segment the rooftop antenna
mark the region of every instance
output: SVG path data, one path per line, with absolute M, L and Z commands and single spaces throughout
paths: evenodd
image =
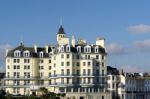
M 20 42 L 22 46 L 23 44 L 23 37 L 21 33 L 20 38 Z
M 60 18 L 60 26 L 62 26 L 62 15 Z

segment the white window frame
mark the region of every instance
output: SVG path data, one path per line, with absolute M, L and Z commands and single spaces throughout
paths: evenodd
M 66 48 L 66 52 L 70 52 L 70 45 L 67 45 Z
M 23 52 L 23 56 L 26 57 L 30 57 L 30 51 L 27 50 Z
M 78 52 L 81 52 L 81 46 L 78 46 L 77 49 Z
M 14 56 L 16 57 L 20 57 L 21 55 L 21 51 L 17 50 L 14 52 Z
M 41 51 L 39 54 L 40 57 L 43 57 L 44 53 Z

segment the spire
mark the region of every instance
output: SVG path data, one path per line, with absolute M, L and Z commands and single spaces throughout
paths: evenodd
M 63 25 L 61 25 L 57 34 L 65 34 L 64 29 L 62 26 Z

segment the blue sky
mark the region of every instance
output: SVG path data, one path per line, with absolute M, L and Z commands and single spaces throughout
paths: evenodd
M 108 65 L 117 66 L 115 67 L 123 68 L 129 71 L 150 71 L 150 63 L 149 59 L 150 55 L 150 12 L 149 14 L 150 9 L 149 4 L 150 6 L 150 1 L 148 0 L 92 0 L 94 1 L 88 0 L 28 0 L 1 0 L 0 3 L 0 60 L 0 64 L 1 68 L 4 68 L 3 64 L 4 56 L 4 48 L 14 47 L 18 46 L 22 39 L 26 46 L 33 46 L 35 43 L 39 46 L 45 46 L 45 44 L 56 44 L 56 34 L 60 25 L 60 17 L 62 17 L 63 21 L 62 23 L 68 36 L 75 35 L 76 38 L 82 38 L 86 39 L 90 43 L 95 43 L 96 36 L 105 37 L 106 41 L 106 45 L 108 53 Z

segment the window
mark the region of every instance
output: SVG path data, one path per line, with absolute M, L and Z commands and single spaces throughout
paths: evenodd
M 41 63 L 43 63 L 45 61 L 41 59 L 40 62 Z
M 104 60 L 104 55 L 102 55 L 102 60 Z
M 88 62 L 88 66 L 92 65 L 91 64 L 91 62 Z
M 99 70 L 96 70 L 96 75 L 99 75 Z
M 83 66 L 87 65 L 86 64 L 86 62 L 83 62 Z
M 54 69 L 54 76 L 56 76 L 56 71 Z
M 61 75 L 64 75 L 64 69 L 61 69 Z
M 70 75 L 70 71 L 71 70 L 67 69 L 67 75 Z
M 49 63 L 51 63 L 51 60 L 49 60 Z
M 14 69 L 16 69 L 16 65 L 14 65 Z
M 40 77 L 43 77 L 44 75 L 44 73 L 42 71 L 40 74 Z
M 42 65 L 40 69 L 43 70 L 44 69 L 44 65 L 43 67 Z
M 23 56 L 25 57 L 29 57 L 30 56 L 30 52 L 28 51 L 24 51 Z
M 80 70 L 77 70 L 77 75 L 80 75 Z
M 99 83 L 99 78 L 97 76 L 96 81 L 96 83 Z
M 115 88 L 115 84 L 113 82 L 112 87 L 113 88 Z
M 67 62 L 67 66 L 70 66 L 70 62 Z
M 51 77 L 51 73 L 49 73 L 49 77 Z
M 7 72 L 7 76 L 9 79 L 10 74 L 9 76 L 9 72 Z
M 80 66 L 80 64 L 81 63 L 77 62 L 77 66 Z
M 61 66 L 64 66 L 64 62 L 61 62 Z
M 24 59 L 24 63 L 30 63 L 30 59 Z
M 104 77 L 104 70 L 102 70 L 102 74 Z
M 51 80 L 49 80 L 49 85 L 51 85 Z
M 95 46 L 95 53 L 98 53 L 99 51 L 98 45 L 96 48 Z
M 17 69 L 20 69 L 20 66 L 18 64 Z
M 17 49 L 14 53 L 15 58 L 16 57 L 20 57 L 20 51 L 18 50 Z
M 83 70 L 83 75 L 87 74 L 86 73 L 86 70 L 84 68 Z
M 99 55 L 96 55 L 96 59 L 99 59 Z
M 12 60 L 14 61 L 15 64 L 17 60 L 16 59 Z
M 64 84 L 64 78 L 61 78 L 61 83 Z
M 69 58 L 69 54 L 67 54 L 67 58 Z
M 40 52 L 40 57 L 43 57 L 43 52 Z
M 86 78 L 83 78 L 83 83 L 86 83 Z
M 69 78 L 67 78 L 67 85 L 69 82 Z
M 96 66 L 99 66 L 99 62 L 96 62 Z
M 54 67 L 56 67 L 56 63 L 54 63 Z
M 49 66 L 49 70 L 51 70 L 51 66 Z
M 61 58 L 63 59 L 64 58 L 64 54 L 61 54 Z
M 105 64 L 104 63 L 103 61 L 102 64 L 103 68 Z
M 81 46 L 78 46 L 77 49 L 78 52 L 81 52 Z
M 88 83 L 92 82 L 91 81 L 90 77 L 89 79 L 88 77 Z
M 10 68 L 8 64 L 7 69 L 9 69 Z
M 26 65 L 24 65 L 24 69 L 27 69 Z
M 70 47 L 71 46 L 67 45 L 66 50 L 66 52 L 70 52 Z
M 90 59 L 90 55 L 88 55 L 88 59 Z
M 89 68 L 88 70 L 88 75 L 92 74 L 91 73 L 91 70 Z
M 54 60 L 56 60 L 56 56 L 54 56 Z

